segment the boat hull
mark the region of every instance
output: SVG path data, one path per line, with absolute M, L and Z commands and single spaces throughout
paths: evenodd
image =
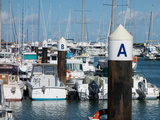
M 28 87 L 29 95 L 30 98 L 34 100 L 65 100 L 66 98 L 66 92 L 65 87 L 61 88 L 62 87 L 46 87 L 44 92 L 42 89 L 42 87 L 36 88 L 32 88 Z
M 19 86 L 5 86 L 4 84 L 4 96 L 6 101 L 21 101 L 23 97 L 23 88 L 19 88 Z

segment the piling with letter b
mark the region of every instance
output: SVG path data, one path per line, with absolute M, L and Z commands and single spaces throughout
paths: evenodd
M 109 120 L 131 120 L 132 118 L 132 72 L 132 54 L 133 42 L 133 38 L 127 30 L 121 25 L 119 25 L 117 29 L 109 36 L 109 48 L 108 53 L 109 57 L 108 64 L 108 108 L 108 116 Z
M 62 37 L 58 42 L 58 74 L 59 80 L 63 82 L 64 85 L 66 85 L 66 61 L 67 47 L 67 41 Z

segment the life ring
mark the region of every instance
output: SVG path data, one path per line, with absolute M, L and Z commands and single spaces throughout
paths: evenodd
M 38 58 L 37 63 L 40 63 L 40 60 L 43 58 Z
M 108 114 L 108 109 L 102 109 L 98 111 L 94 114 L 94 115 L 92 119 L 99 119 L 101 115 L 105 115 Z
M 71 72 L 68 70 L 65 71 L 69 73 L 69 76 L 65 79 L 68 80 L 71 78 Z
M 132 59 L 133 62 L 137 62 L 137 57 L 135 55 Z

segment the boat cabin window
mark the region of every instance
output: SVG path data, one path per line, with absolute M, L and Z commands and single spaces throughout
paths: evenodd
M 72 64 L 67 64 L 67 70 L 72 71 Z
M 83 63 L 86 63 L 86 58 L 82 58 Z
M 57 60 L 57 56 L 52 56 L 52 60 Z
M 54 73 L 54 66 L 45 66 L 44 69 L 44 74 L 49 75 L 53 75 Z
M 80 64 L 73 64 L 73 71 L 82 71 L 82 65 Z
M 5 58 L 11 58 L 11 54 L 5 54 Z
M 75 63 L 73 64 L 67 64 L 67 70 L 72 71 L 82 71 L 82 64 Z
M 42 74 L 42 66 L 34 66 L 33 74 Z
M 0 58 L 4 58 L 4 54 L 0 54 Z

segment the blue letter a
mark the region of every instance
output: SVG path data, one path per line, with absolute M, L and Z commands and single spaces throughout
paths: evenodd
M 120 55 L 120 54 L 124 54 L 126 58 L 127 56 L 126 51 L 124 45 L 125 44 L 121 44 L 117 57 L 121 56 Z M 123 52 L 122 50 L 123 48 Z

